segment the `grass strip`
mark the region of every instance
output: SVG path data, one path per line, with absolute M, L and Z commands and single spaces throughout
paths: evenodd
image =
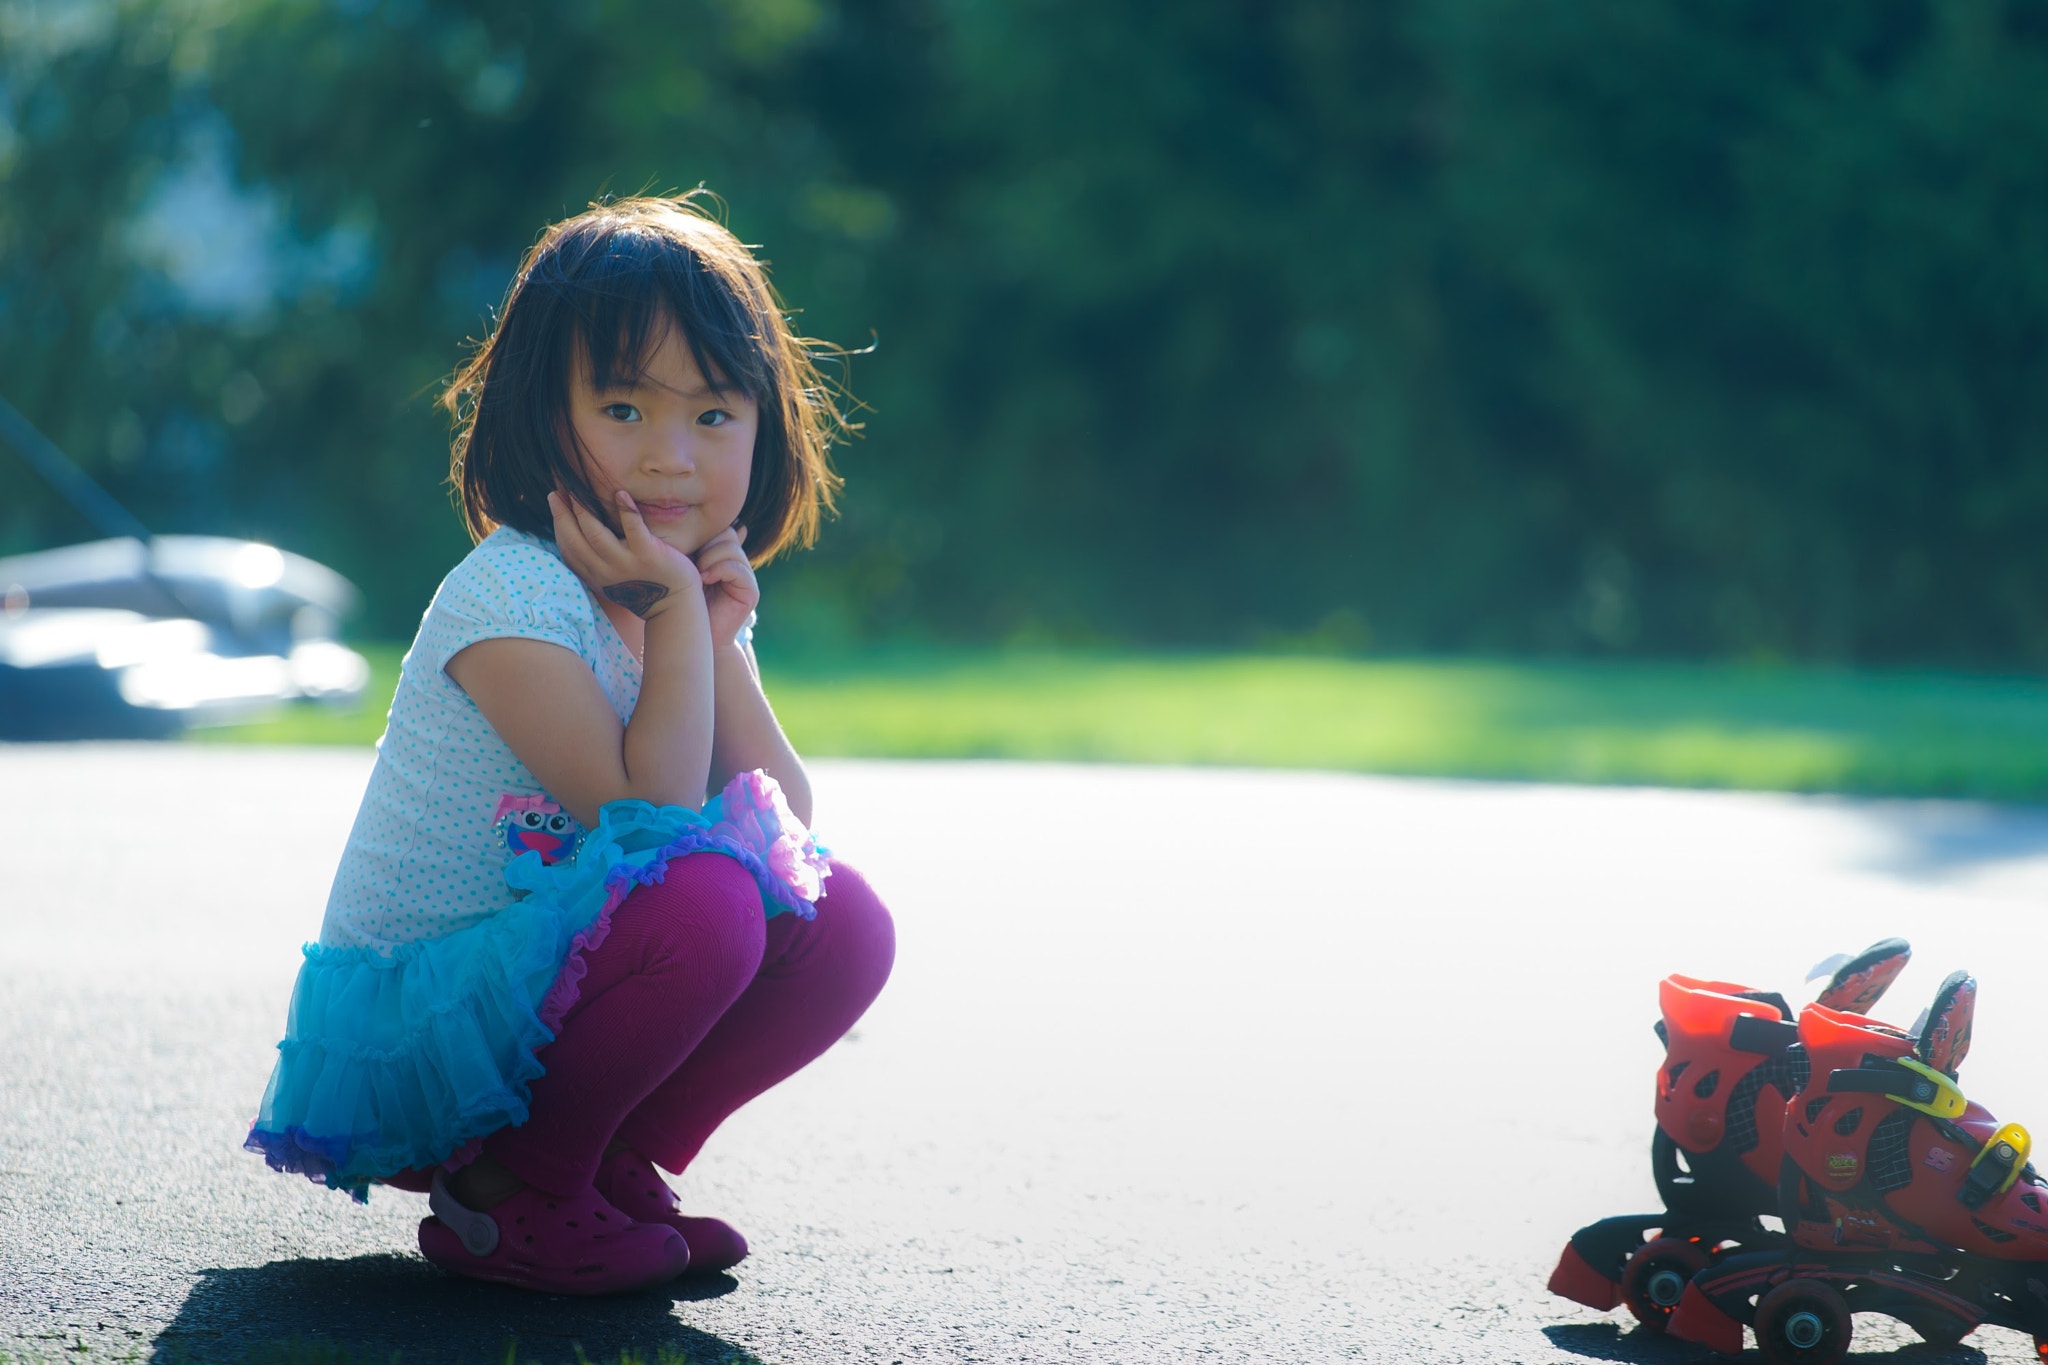
M 1867 672 L 1681 664 L 1589 664 L 1236 655 L 898 650 L 834 660 L 765 658 L 768 689 L 798 751 L 815 756 L 1018 759 L 1259 766 L 1481 778 L 2036 800 L 2048 799 L 2048 681 L 1927 672 Z M 371 647 L 375 678 L 369 698 L 352 712 L 299 708 L 258 724 L 195 732 L 208 742 L 369 743 L 376 739 L 397 676 L 398 646 Z

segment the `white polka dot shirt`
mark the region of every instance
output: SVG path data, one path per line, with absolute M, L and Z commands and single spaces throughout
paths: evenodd
M 441 937 L 476 923 L 514 901 L 502 873 L 512 855 L 502 823 L 506 808 L 533 809 L 534 799 L 547 797 L 539 783 L 443 669 L 452 656 L 482 639 L 509 637 L 542 640 L 573 651 L 590 667 L 622 722 L 629 721 L 640 690 L 641 666 L 551 543 L 502 526 L 477 546 L 443 581 L 406 656 L 374 768 L 332 886 L 320 938 L 322 944 L 387 951 L 405 943 Z

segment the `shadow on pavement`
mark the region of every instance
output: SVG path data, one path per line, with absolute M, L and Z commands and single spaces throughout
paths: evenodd
M 1912 880 L 1931 881 L 1996 865 L 2041 858 L 2048 853 L 2048 808 L 1968 802 L 1897 802 L 1866 803 L 1857 809 L 1860 817 L 1883 834 L 1888 846 L 1872 860 L 1873 869 Z
M 1639 1362 L 1643 1365 L 1677 1365 L 1698 1360 L 1705 1353 L 1704 1348 L 1637 1327 L 1625 1333 L 1615 1321 L 1548 1326 L 1541 1329 L 1552 1345 L 1562 1351 L 1597 1360 Z
M 284 1342 L 338 1348 L 359 1362 L 383 1361 L 400 1351 L 407 1365 L 502 1365 L 513 1342 L 521 1365 L 614 1361 L 628 1349 L 651 1362 L 662 1352 L 686 1356 L 692 1365 L 760 1365 L 757 1357 L 743 1347 L 689 1326 L 678 1318 L 677 1303 L 723 1296 L 738 1285 L 727 1275 L 681 1280 L 646 1293 L 591 1299 L 551 1296 L 449 1277 L 419 1259 L 382 1253 L 346 1259 L 294 1259 L 253 1267 L 207 1270 L 155 1342 L 149 1365 L 250 1360 L 332 1359 L 331 1349 L 282 1349 Z
M 1641 1365 L 1667 1365 L 1725 1359 L 1707 1348 L 1639 1328 L 1624 1333 L 1615 1322 L 1547 1326 L 1540 1330 L 1561 1351 L 1597 1360 L 1637 1362 Z M 1895 1362 L 1899 1365 L 1987 1365 L 1986 1353 L 1970 1346 L 1941 1347 L 1915 1342 L 1886 1352 L 1858 1351 L 1853 1358 L 1861 1365 Z M 1745 1358 L 1753 1358 L 1754 1352 L 1745 1352 Z

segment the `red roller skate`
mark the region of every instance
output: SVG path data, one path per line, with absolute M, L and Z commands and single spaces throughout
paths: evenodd
M 1663 1018 L 1655 1027 L 1667 1050 L 1658 1075 L 1651 1167 L 1665 1208 L 1661 1213 L 1607 1218 L 1574 1233 L 1548 1283 L 1551 1292 L 1603 1311 L 1623 1304 L 1649 1331 L 1663 1331 L 1693 1274 L 1731 1255 L 1778 1244 L 1783 1235 L 1765 1229 L 1758 1215 L 1777 1213 L 1784 1101 L 1807 1083 L 1808 1064 L 1789 1005 L 1780 994 L 1673 974 L 1659 985 Z M 1839 965 L 1818 998 L 1844 1013 L 1869 1009 L 1908 962 L 1911 948 L 1901 939 L 1886 939 Z
M 2001 1124 L 1981 1106 L 1965 1099 L 1954 1079 L 1969 1045 L 1976 983 L 1958 972 L 1944 981 L 1917 1036 L 1816 1003 L 1802 1012 L 1797 1027 L 1812 1068 L 1809 1082 L 1786 1107 L 1778 1203 L 1788 1236 L 1780 1247 L 1729 1257 L 1695 1277 L 1670 1325 L 1673 1334 L 1733 1354 L 1742 1348 L 1742 1325 L 1752 1325 L 1761 1355 L 1771 1365 L 1833 1365 L 1848 1354 L 1853 1312 L 1879 1312 L 1899 1319 L 1931 1343 L 1951 1346 L 1984 1322 L 2031 1333 L 2044 1359 L 2048 1358 L 2048 1193 L 2028 1160 L 2032 1142 L 2020 1124 Z

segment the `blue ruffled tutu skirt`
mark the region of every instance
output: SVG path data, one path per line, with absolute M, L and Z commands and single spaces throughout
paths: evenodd
M 521 898 L 488 919 L 442 938 L 409 944 L 391 953 L 308 944 L 294 990 L 279 1058 L 246 1144 L 278 1171 L 295 1172 L 363 1199 L 372 1181 L 471 1155 L 482 1137 L 527 1118 L 531 1081 L 546 1070 L 536 1058 L 578 996 L 586 951 L 603 942 L 613 910 L 636 886 L 662 880 L 669 860 L 701 851 L 720 852 L 745 864 L 760 885 L 765 913 L 811 916 L 826 873 L 826 852 L 791 813 L 773 779 L 753 771 L 739 775 L 700 811 L 629 801 L 609 803 L 571 858 L 546 866 L 535 851 L 513 858 L 504 875 Z

